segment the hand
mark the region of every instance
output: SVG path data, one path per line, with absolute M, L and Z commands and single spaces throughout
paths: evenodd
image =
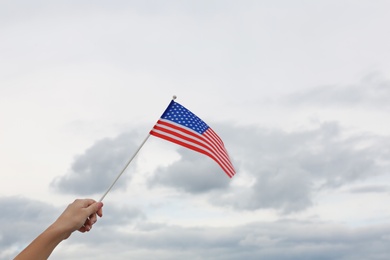
M 35 239 L 13 259 L 18 260 L 28 260 L 32 259 L 39 260 L 46 260 L 58 244 L 65 239 L 67 239 L 73 232 L 77 230 L 84 233 L 84 232 L 89 231 L 97 220 L 97 216 L 102 217 L 102 211 L 103 203 L 90 199 L 78 199 L 69 205 L 53 224 L 51 225 Z
M 64 235 L 64 239 L 67 239 L 73 232 L 77 230 L 82 233 L 90 231 L 93 225 L 97 220 L 97 216 L 102 217 L 102 212 L 103 202 L 97 202 L 92 199 L 77 199 L 72 203 L 70 204 L 53 224 L 53 225 L 62 230 Z

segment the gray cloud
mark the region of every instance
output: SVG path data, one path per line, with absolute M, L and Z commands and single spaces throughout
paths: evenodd
M 87 195 L 105 192 L 108 187 L 121 171 L 132 154 L 136 151 L 137 147 L 133 142 L 134 139 L 137 139 L 135 133 L 126 133 L 114 138 L 108 138 L 98 141 L 92 146 L 86 150 L 84 154 L 77 157 L 73 163 L 70 170 L 66 175 L 56 178 L 51 185 L 54 189 L 63 193 Z M 120 183 L 119 181 L 112 189 L 125 188 L 126 182 L 130 177 L 131 175 L 122 174 Z M 134 160 L 127 170 L 135 167 L 136 163 Z
M 98 226 L 94 235 L 82 241 L 77 241 L 77 247 L 83 244 L 88 248 L 93 248 L 93 255 L 105 259 L 115 253 L 115 259 L 125 259 L 129 258 L 144 259 L 158 258 L 163 259 L 177 259 L 183 257 L 194 259 L 279 259 L 293 260 L 310 259 L 330 259 L 335 260 L 356 259 L 360 260 L 367 259 L 386 260 L 390 251 L 388 246 L 389 240 L 388 233 L 390 229 L 390 225 L 379 225 L 368 228 L 349 228 L 331 223 L 315 222 L 305 222 L 282 220 L 281 221 L 262 223 L 263 222 L 252 223 L 244 226 L 228 227 L 182 227 L 175 225 L 155 224 L 153 229 L 149 225 L 145 230 L 143 222 L 135 226 L 131 231 L 121 229 L 101 230 Z M 80 258 L 88 257 L 91 253 L 88 249 L 87 252 L 80 252 Z M 57 259 L 61 259 L 61 251 L 57 255 Z M 71 241 L 70 247 L 76 241 Z
M 46 203 L 21 197 L 0 197 L 0 207 L 2 210 L 0 217 L 0 260 L 11 259 L 54 221 L 62 212 L 66 206 L 55 207 Z M 90 234 L 83 234 L 75 232 L 70 239 L 65 243 L 76 244 L 82 244 L 86 243 L 85 235 L 88 235 L 94 238 L 95 243 L 107 243 L 107 238 L 106 234 L 113 233 L 122 227 L 137 221 L 146 221 L 146 215 L 140 209 L 132 207 L 123 207 L 108 204 L 103 207 L 104 217 L 98 220 L 98 222 L 94 227 Z M 117 243 L 120 241 L 114 241 Z
M 341 126 L 335 122 L 327 122 L 312 129 L 292 132 L 248 126 L 233 126 L 226 124 L 217 125 L 218 131 L 225 142 L 238 172 L 234 179 L 229 179 L 214 161 L 203 155 L 177 146 L 181 158 L 168 166 L 158 168 L 147 181 L 150 188 L 160 185 L 195 194 L 202 193 L 210 197 L 210 202 L 243 210 L 254 210 L 264 208 L 274 209 L 286 213 L 303 210 L 313 205 L 312 194 L 318 189 L 333 189 L 378 175 L 387 173 L 390 165 L 389 157 L 390 153 L 389 138 L 365 134 L 346 137 Z M 113 139 L 105 139 L 97 142 L 73 163 L 72 170 L 66 175 L 56 179 L 51 186 L 62 192 L 82 194 L 102 193 L 116 176 L 129 156 L 130 151 L 135 151 L 135 146 L 132 141 L 134 134 L 123 134 Z M 242 175 L 246 175 L 253 179 L 253 185 L 246 188 L 229 185 Z M 132 175 L 125 175 L 115 188 L 126 188 L 126 180 Z M 88 180 L 95 180 L 87 186 Z
M 118 207 L 111 205 L 105 205 L 103 218 L 98 220 L 91 232 L 85 234 L 75 233 L 66 241 L 62 247 L 56 249 L 52 255 L 51 259 L 71 259 L 75 256 L 68 253 L 77 250 L 78 259 L 106 259 L 110 257 L 116 259 L 126 259 L 130 257 L 138 259 L 177 259 L 183 257 L 194 259 L 279 259 L 293 260 L 304 259 L 329 259 L 336 260 L 355 259 L 359 260 L 368 259 L 386 260 L 390 252 L 388 248 L 390 225 L 378 225 L 365 228 L 349 228 L 335 224 L 316 221 L 299 221 L 283 220 L 265 223 L 259 222 L 241 226 L 221 227 L 184 227 L 151 222 L 147 220 L 142 212 L 135 208 Z M 4 260 L 12 257 L 55 219 L 62 209 L 56 208 L 47 204 L 19 197 L 1 197 L 0 203 L 3 213 L 0 217 L 0 259 Z M 8 248 L 18 248 L 12 251 Z
M 332 122 L 320 125 L 315 129 L 293 132 L 286 132 L 278 130 L 253 127 L 236 127 L 225 124 L 218 126 L 229 148 L 238 173 L 232 180 L 226 180 L 215 174 L 211 167 L 218 168 L 216 164 L 210 164 L 202 155 L 198 155 L 193 152 L 180 149 L 181 159 L 171 165 L 157 170 L 150 182 L 151 186 L 158 184 L 193 193 L 210 192 L 210 201 L 217 205 L 230 205 L 237 209 L 254 210 L 264 208 L 276 209 L 285 213 L 302 210 L 312 205 L 312 194 L 319 188 L 332 189 L 377 175 L 386 173 L 386 169 L 390 164 L 388 157 L 389 151 L 388 145 L 389 139 L 385 137 L 372 136 L 364 134 L 350 137 L 343 137 L 343 130 L 338 123 Z M 236 178 L 240 178 L 240 174 L 247 174 L 254 179 L 254 184 L 250 187 L 241 188 L 228 185 Z
M 390 103 L 388 102 L 390 99 L 390 81 L 383 79 L 378 74 L 372 74 L 365 77 L 357 84 L 345 86 L 339 86 L 335 85 L 314 87 L 304 91 L 293 93 L 283 98 L 282 100 L 284 104 L 288 104 L 296 106 L 309 105 L 332 107 L 332 106 L 341 107 L 351 107 L 362 106 L 374 108 L 390 108 Z
M 337 122 L 324 123 L 313 129 L 293 132 L 286 132 L 278 130 L 263 129 L 255 127 L 233 127 L 226 125 L 220 127 L 224 136 L 226 136 L 233 158 L 240 162 L 239 174 L 233 178 L 239 178 L 240 173 L 246 174 L 255 180 L 251 187 L 239 188 L 229 188 L 218 196 L 213 195 L 212 201 L 217 204 L 230 205 L 236 208 L 252 210 L 263 208 L 273 208 L 285 213 L 304 209 L 312 205 L 312 193 L 321 188 L 334 189 L 361 180 L 382 174 L 387 174 L 390 165 L 389 154 L 389 138 L 365 134 L 345 137 L 343 130 Z
M 108 227 L 117 226 L 125 224 L 127 224 L 132 221 L 139 220 L 146 220 L 147 218 L 144 212 L 139 209 L 134 207 L 124 206 L 117 206 L 113 204 L 105 204 L 104 207 L 104 219 L 103 217 L 100 221 L 99 227 Z
M 239 210 L 275 209 L 283 213 L 303 210 L 312 204 L 312 194 L 319 188 L 332 189 L 377 175 L 387 173 L 389 164 L 389 138 L 364 134 L 346 137 L 341 126 L 333 122 L 319 125 L 314 129 L 291 132 L 247 126 L 217 125 L 216 129 L 224 140 L 238 171 L 233 180 L 227 177 L 215 162 L 205 156 L 177 146 L 181 158 L 170 166 L 158 168 L 149 181 L 150 188 L 161 185 L 196 194 L 203 193 L 215 205 L 232 207 Z M 105 259 L 111 257 L 114 251 L 116 259 L 134 258 L 139 259 L 175 259 L 185 257 L 193 259 L 315 259 L 387 259 L 390 225 L 378 226 L 362 229 L 352 229 L 327 223 L 282 221 L 271 223 L 255 223 L 245 226 L 218 228 L 202 227 L 192 228 L 150 222 L 144 212 L 137 208 L 119 207 L 107 204 L 104 209 L 104 216 L 94 227 L 93 231 L 87 234 L 75 234 L 67 241 L 66 248 L 94 248 L 93 255 Z M 106 185 L 118 173 L 116 167 L 121 166 L 135 149 L 133 133 L 125 133 L 115 138 L 100 140 L 75 160 L 69 173 L 53 182 L 55 188 L 62 191 L 81 189 L 84 185 L 76 186 L 91 178 L 97 180 L 100 175 L 111 175 L 110 180 L 103 179 L 98 181 Z M 23 246 L 38 234 L 56 217 L 53 212 L 61 213 L 58 209 L 44 203 L 15 197 L 0 199 L 0 206 L 6 211 L 0 218 L 0 245 L 4 252 L 0 259 L 8 259 L 17 252 L 4 250 L 16 245 Z M 251 187 L 237 187 L 231 184 L 242 175 L 251 177 L 255 181 Z M 351 192 L 382 191 L 387 187 L 358 187 Z M 53 259 L 69 259 L 66 249 L 58 249 L 53 255 Z M 89 259 L 92 250 L 80 250 L 78 258 Z M 102 192 L 96 186 L 88 188 L 89 192 Z
M 98 220 L 91 232 L 85 234 L 75 233 L 52 253 L 51 259 L 73 259 L 75 254 L 68 254 L 76 250 L 79 259 L 106 259 L 110 257 L 116 259 L 149 259 L 153 258 L 166 259 L 177 259 L 183 257 L 194 259 L 279 259 L 293 260 L 310 259 L 328 259 L 336 260 L 355 259 L 359 260 L 368 259 L 386 260 L 390 252 L 388 247 L 390 226 L 386 224 L 372 226 L 365 228 L 350 228 L 335 224 L 316 221 L 301 221 L 281 220 L 274 222 L 257 222 L 241 226 L 221 227 L 208 227 L 204 226 L 188 227 L 151 222 L 146 218 L 144 213 L 135 208 L 118 207 L 111 205 L 105 205 L 103 218 Z M 53 221 L 62 210 L 44 203 L 19 197 L 0 197 L 0 206 L 3 210 L 0 220 L 0 260 L 11 259 L 20 250 Z
M 351 188 L 349 191 L 352 193 L 390 193 L 390 186 L 386 185 L 364 185 L 366 186 L 362 186 Z
M 11 248 L 22 248 L 25 246 L 49 225 L 49 224 L 56 219 L 58 211 L 53 206 L 37 201 L 21 197 L 0 197 L 0 207 L 2 211 L 0 215 L 0 259 L 10 259 L 16 254 L 16 250 Z
M 302 210 L 312 205 L 311 197 L 313 190 L 311 183 L 312 181 L 308 173 L 298 168 L 289 168 L 273 172 L 267 171 L 263 171 L 256 177 L 255 182 L 250 188 L 246 188 L 234 189 L 226 194 L 222 194 L 221 197 L 214 197 L 212 200 L 215 204 L 221 204 L 221 198 L 224 204 L 229 204 L 238 209 L 253 210 L 264 208 L 276 209 L 286 213 Z
M 214 161 L 203 155 L 187 149 L 179 148 L 178 153 L 182 156 L 180 160 L 166 167 L 161 167 L 157 169 L 153 176 L 148 182 L 150 186 L 159 185 L 163 185 L 191 193 L 203 193 L 218 189 L 223 189 L 229 186 L 230 180 Z

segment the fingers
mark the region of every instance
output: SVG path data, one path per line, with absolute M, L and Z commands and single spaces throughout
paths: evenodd
M 89 216 L 89 218 L 87 218 L 85 222 L 78 230 L 79 231 L 83 233 L 86 232 L 90 231 L 92 228 L 93 224 L 95 224 L 97 220 L 96 214 L 92 214 L 94 215 Z
M 89 204 L 86 209 L 86 212 L 87 210 L 89 216 L 93 215 L 91 214 L 96 214 L 100 217 L 102 217 L 102 211 L 103 203 L 101 202 L 94 202 L 90 204 Z
M 102 212 L 103 203 L 101 202 L 97 202 L 91 199 L 84 199 L 86 200 L 80 201 L 85 208 L 84 207 L 85 213 L 89 215 L 88 216 L 85 221 L 84 225 L 77 230 L 83 233 L 91 230 L 93 225 L 97 222 L 97 216 L 102 217 L 103 213 Z
M 96 223 L 97 219 L 97 214 L 92 214 L 92 216 L 91 214 L 87 220 L 88 221 L 90 222 L 88 223 L 92 225 Z
M 103 215 L 102 206 L 103 208 L 103 204 L 104 203 L 100 202 L 101 204 L 102 205 L 98 207 L 100 207 L 97 212 L 97 215 L 100 217 L 104 216 Z
M 96 203 L 96 201 L 92 199 L 90 199 L 86 198 L 88 199 L 76 199 L 74 202 L 74 203 L 79 205 L 79 206 L 83 208 L 87 208 L 91 205 L 95 203 Z
M 87 228 L 84 226 L 83 226 L 77 230 L 82 233 L 83 233 L 87 232 Z M 90 230 L 89 228 L 88 232 Z

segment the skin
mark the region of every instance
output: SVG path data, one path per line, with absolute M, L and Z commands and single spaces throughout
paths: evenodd
M 59 243 L 68 238 L 76 230 L 83 233 L 90 231 L 92 227 L 97 221 L 97 216 L 102 217 L 102 211 L 103 203 L 90 199 L 78 199 L 69 205 L 53 224 L 52 224 L 36 238 L 21 252 L 13 260 L 25 260 L 29 259 L 42 260 L 46 260 L 50 255 Z

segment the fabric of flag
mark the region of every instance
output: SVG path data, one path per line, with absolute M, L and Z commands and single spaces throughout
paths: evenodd
M 207 124 L 194 114 L 183 106 L 173 100 L 171 102 L 159 120 L 150 132 L 150 134 L 177 144 L 201 153 L 207 155 L 220 165 L 220 166 L 230 178 L 234 176 L 235 171 L 228 154 L 221 139 Z

